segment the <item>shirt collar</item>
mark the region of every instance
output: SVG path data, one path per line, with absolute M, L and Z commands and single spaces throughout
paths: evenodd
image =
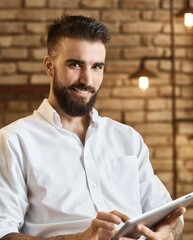
M 48 101 L 48 99 L 44 99 L 40 106 L 39 107 L 37 111 L 51 124 L 56 127 L 62 127 L 62 126 L 59 114 L 56 111 L 51 105 Z M 99 117 L 98 113 L 96 109 L 92 108 L 91 113 L 90 111 L 91 122 L 90 124 L 95 127 L 97 127 L 99 122 Z

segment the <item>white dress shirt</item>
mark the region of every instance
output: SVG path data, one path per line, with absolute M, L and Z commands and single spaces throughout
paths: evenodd
M 163 204 L 171 200 L 168 192 L 161 182 L 154 174 L 149 159 L 148 150 L 141 136 L 132 128 L 110 119 L 98 116 L 97 111 L 93 109 L 91 113 L 91 121 L 86 136 L 85 145 L 83 145 L 76 134 L 62 128 L 59 116 L 46 99 L 32 115 L 16 121 L 0 130 L 0 237 L 12 232 L 21 232 L 29 235 L 46 237 L 80 232 L 89 227 L 92 219 L 96 217 L 98 211 L 108 211 L 117 210 L 129 216 L 133 217 Z

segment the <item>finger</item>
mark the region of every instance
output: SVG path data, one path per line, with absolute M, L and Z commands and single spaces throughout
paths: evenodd
M 107 213 L 103 212 L 99 212 L 97 215 L 96 219 L 97 219 L 110 222 L 116 224 L 120 224 L 122 220 L 121 217 L 120 218 L 117 214 L 111 213 L 113 212 Z
M 118 211 L 114 210 L 115 211 L 110 212 L 117 216 L 124 222 L 128 221 L 129 219 L 130 218 L 126 215 Z
M 171 213 L 166 220 L 167 224 L 171 225 L 171 227 L 174 227 L 177 223 L 179 219 L 179 217 L 185 213 L 186 212 L 186 208 L 185 207 L 181 207 Z
M 143 235 L 148 238 L 148 240 L 156 239 L 156 234 L 150 229 L 144 225 L 140 224 L 139 223 L 136 227 L 136 230 Z
M 106 221 L 102 220 L 96 218 L 96 219 L 93 220 L 91 224 L 91 227 L 95 229 L 96 230 L 100 228 L 107 229 L 105 230 L 113 231 L 115 229 L 115 225 L 111 222 Z

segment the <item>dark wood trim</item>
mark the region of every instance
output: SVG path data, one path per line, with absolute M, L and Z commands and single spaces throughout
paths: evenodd
M 19 85 L 13 85 L 9 84 L 11 85 L 0 85 L 0 94 L 4 94 L 9 93 L 15 94 L 34 93 L 41 93 L 48 92 L 49 90 L 49 85 L 47 84 L 41 84 L 43 85 L 35 84 L 31 85 L 27 84 L 23 85 L 25 84 Z

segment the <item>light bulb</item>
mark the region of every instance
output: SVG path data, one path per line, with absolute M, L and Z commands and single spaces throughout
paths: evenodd
M 144 76 L 140 76 L 142 77 L 139 77 L 139 87 L 142 91 L 146 91 L 149 86 L 149 81 L 148 77 Z
M 184 16 L 184 25 L 187 27 L 192 27 L 193 25 L 193 14 L 191 13 L 185 13 Z

